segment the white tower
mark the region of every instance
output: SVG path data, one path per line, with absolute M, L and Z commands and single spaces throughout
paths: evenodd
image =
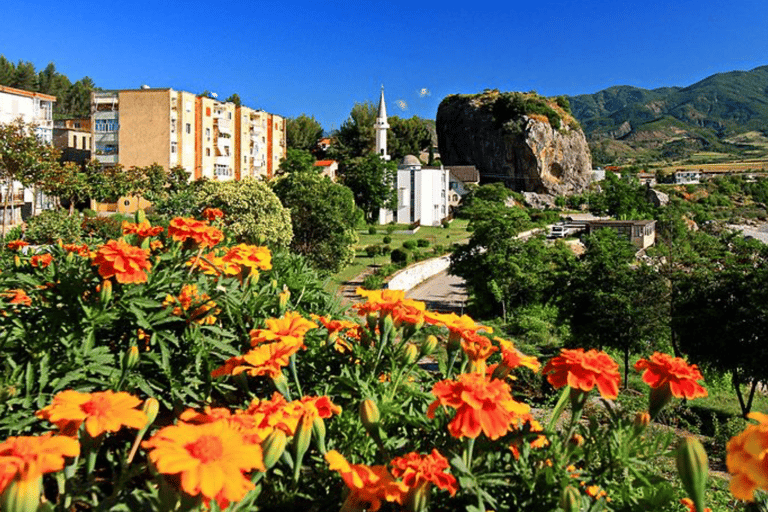
M 387 129 L 390 127 L 387 121 L 387 117 L 385 103 L 384 94 L 382 85 L 377 117 L 374 124 L 375 132 L 375 145 L 376 153 L 380 155 L 385 161 L 389 161 L 390 157 L 387 153 Z

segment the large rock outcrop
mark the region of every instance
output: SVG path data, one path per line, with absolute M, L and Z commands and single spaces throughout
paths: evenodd
M 441 161 L 446 165 L 475 165 L 480 172 L 481 182 L 504 181 L 512 190 L 562 195 L 582 192 L 591 182 L 591 157 L 585 136 L 575 119 L 570 115 L 567 100 L 563 98 L 544 98 L 533 93 L 500 93 L 494 90 L 475 95 L 452 95 L 444 98 L 438 109 L 436 123 Z

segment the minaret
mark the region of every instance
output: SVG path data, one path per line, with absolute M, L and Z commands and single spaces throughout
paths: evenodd
M 375 143 L 376 153 L 380 155 L 385 161 L 389 161 L 390 157 L 387 153 L 387 129 L 390 127 L 387 121 L 386 109 L 384 95 L 383 85 L 382 85 L 377 117 L 374 124 L 375 132 Z

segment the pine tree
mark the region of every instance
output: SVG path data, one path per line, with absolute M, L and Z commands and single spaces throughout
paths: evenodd
M 15 71 L 15 67 L 13 63 L 7 60 L 4 55 L 0 55 L 0 85 L 10 86 L 13 80 L 14 75 Z
M 34 92 L 38 91 L 38 77 L 34 65 L 30 62 L 19 61 L 19 62 L 16 66 L 12 81 L 11 86 L 20 89 Z

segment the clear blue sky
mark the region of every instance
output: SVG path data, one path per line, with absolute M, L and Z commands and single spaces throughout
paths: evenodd
M 475 93 L 487 88 L 538 92 L 545 95 L 592 93 L 613 85 L 631 85 L 648 88 L 688 85 L 717 72 L 751 69 L 768 63 L 768 4 L 765 0 L 589 1 L 470 1 L 394 0 L 386 2 L 333 0 L 304 2 L 266 0 L 205 2 L 187 0 L 125 1 L 36 0 L 1 3 L 0 53 L 13 62 L 30 60 L 39 71 L 51 61 L 73 81 L 89 75 L 100 88 L 135 88 L 143 84 L 194 92 L 215 91 L 222 99 L 237 91 L 246 105 L 290 117 L 305 113 L 318 119 L 326 130 L 340 127 L 356 101 L 377 101 L 380 85 L 384 83 L 389 115 L 434 117 L 440 100 L 450 93 Z

